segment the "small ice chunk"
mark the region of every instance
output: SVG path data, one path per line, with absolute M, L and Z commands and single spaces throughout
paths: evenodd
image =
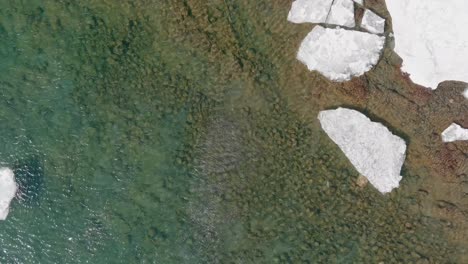
M 468 98 L 468 87 L 466 88 L 465 89 L 463 93 L 463 95 L 467 100 Z
M 5 220 L 9 212 L 9 207 L 10 203 L 15 196 L 18 188 L 14 178 L 14 173 L 10 168 L 2 167 L 0 170 L 0 220 Z
M 349 27 L 354 27 L 355 25 L 354 12 L 354 5 L 352 0 L 335 0 L 332 6 L 329 14 L 326 23 L 331 24 L 339 25 Z
M 405 159 L 406 145 L 404 140 L 393 134 L 381 123 L 373 122 L 367 117 L 358 111 L 344 108 L 339 108 L 335 110 L 326 110 L 320 112 L 318 118 L 323 129 L 332 140 L 336 143 L 359 173 L 366 177 L 373 186 L 382 193 L 388 193 L 394 188 L 398 187 L 401 179 L 400 172 Z
M 329 79 L 335 81 L 345 81 L 349 80 L 354 76 L 359 76 L 370 70 L 378 61 L 386 39 L 383 37 L 363 32 L 338 28 L 335 29 L 325 28 L 321 26 L 315 26 L 302 42 L 297 55 L 298 60 L 302 62 L 307 66 L 309 70 L 316 70 Z
M 292 3 L 291 11 L 290 9 L 287 20 L 294 23 L 325 23 L 331 7 L 333 0 L 297 0 Z
M 364 4 L 363 1 L 364 0 L 354 0 L 354 2 L 359 4 L 362 5 Z
M 455 123 L 452 123 L 448 128 L 443 131 L 441 135 L 442 137 L 442 141 L 444 142 L 448 142 L 461 141 L 468 140 L 468 129 L 464 128 L 459 125 Z
M 385 27 L 385 19 L 379 16 L 373 12 L 369 10 L 366 9 L 362 19 L 361 26 L 361 27 L 365 29 L 371 33 L 377 34 L 381 34 L 384 33 Z

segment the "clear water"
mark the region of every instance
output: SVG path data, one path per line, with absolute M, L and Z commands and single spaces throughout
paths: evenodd
M 0 163 L 13 168 L 21 184 L 21 195 L 13 201 L 8 219 L 0 224 L 0 263 L 376 263 L 380 261 L 403 262 L 429 260 L 437 262 L 450 261 L 451 247 L 439 236 L 440 226 L 407 209 L 413 200 L 403 190 L 385 199 L 372 188 L 361 190 L 352 186 L 357 175 L 339 151 L 320 130 L 294 112 L 284 96 L 278 81 L 292 59 L 282 57 L 280 50 L 288 44 L 287 37 L 281 38 L 269 32 L 272 27 L 282 27 L 287 9 L 280 5 L 261 1 L 210 1 L 18 0 L 0 0 Z M 257 21 L 270 16 L 279 21 L 272 25 Z M 415 227 L 408 231 L 408 223 Z

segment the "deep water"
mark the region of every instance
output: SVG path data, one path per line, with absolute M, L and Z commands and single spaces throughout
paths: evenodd
M 286 23 L 286 9 L 268 1 L 84 0 L 0 0 L 0 164 L 15 169 L 21 191 L 12 203 L 8 220 L 0 223 L 0 263 L 334 263 L 388 263 L 432 260 L 435 264 L 450 259 L 451 248 L 439 235 L 439 226 L 407 209 L 413 200 L 398 191 L 392 196 L 384 197 L 370 187 L 361 190 L 353 184 L 358 176 L 342 154 L 318 128 L 297 114 L 284 95 L 278 81 L 293 58 L 284 59 L 280 52 L 288 43 L 287 38 L 272 34 L 270 28 Z M 261 23 L 253 18 L 273 17 L 276 24 Z

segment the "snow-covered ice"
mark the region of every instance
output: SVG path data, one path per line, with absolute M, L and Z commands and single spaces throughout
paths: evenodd
M 336 81 L 346 81 L 350 79 L 354 76 L 359 76 L 370 70 L 378 61 L 386 39 L 383 37 L 363 32 L 339 28 L 333 29 L 315 26 L 313 30 L 308 34 L 301 44 L 297 56 L 297 58 L 307 66 L 309 70 L 316 70 L 331 80 Z
M 291 9 L 288 15 L 288 21 L 295 23 L 324 23 L 352 27 L 355 25 L 354 18 L 354 5 L 352 0 L 297 0 L 292 3 Z
M 447 80 L 454 80 L 468 82 L 468 36 L 466 28 L 468 24 L 468 0 L 390 0 L 385 2 L 393 22 L 393 28 L 395 35 L 395 51 L 403 60 L 402 70 L 410 74 L 412 81 L 418 84 L 435 89 L 440 82 Z
M 468 129 L 464 128 L 459 125 L 455 123 L 452 123 L 448 128 L 443 131 L 441 135 L 442 137 L 442 141 L 445 142 L 450 142 L 468 140 Z
M 14 174 L 10 168 L 2 167 L 0 170 L 0 220 L 5 220 L 9 212 L 10 203 L 15 196 L 18 187 L 15 181 Z
M 394 188 L 398 187 L 401 179 L 400 172 L 405 159 L 406 145 L 404 140 L 393 134 L 381 123 L 373 122 L 367 117 L 358 111 L 344 108 L 339 108 L 335 110 L 326 110 L 320 112 L 318 118 L 323 129 L 333 141 L 337 144 L 359 173 L 366 177 L 373 186 L 382 193 L 388 193 Z
M 339 25 L 349 27 L 354 27 L 355 25 L 354 10 L 354 4 L 352 0 L 335 0 L 330 10 L 326 23 L 329 24 Z
M 370 70 L 378 61 L 384 46 L 385 37 L 354 30 L 348 30 L 340 28 L 326 28 L 317 25 L 313 29 L 302 42 L 296 57 L 307 66 L 309 70 L 316 70 L 332 81 L 346 81 L 355 76 L 359 76 Z M 337 25 L 351 28 L 355 26 L 354 7 L 354 2 L 358 3 L 362 5 L 363 1 L 347 0 L 297 0 L 292 3 L 291 9 L 288 15 L 288 21 L 295 23 L 324 23 L 330 25 Z M 371 33 L 382 33 L 385 21 L 375 14 L 367 14 L 366 10 L 367 17 L 364 24 Z
M 361 27 L 372 33 L 376 34 L 380 34 L 384 33 L 385 25 L 385 19 L 376 14 L 370 10 L 366 9 L 363 16 L 361 24 Z
M 333 0 L 297 0 L 293 2 L 288 15 L 288 21 L 295 23 L 325 23 L 331 7 Z

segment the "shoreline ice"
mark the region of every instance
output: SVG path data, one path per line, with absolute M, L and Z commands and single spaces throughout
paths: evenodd
M 402 71 L 407 72 L 414 83 L 431 88 L 436 89 L 439 83 L 450 80 L 468 82 L 468 34 L 466 34 L 466 25 L 468 25 L 468 17 L 466 13 L 468 9 L 468 0 L 447 0 L 443 1 L 437 0 L 393 0 L 385 2 L 392 19 L 395 38 L 395 51 L 403 60 Z

